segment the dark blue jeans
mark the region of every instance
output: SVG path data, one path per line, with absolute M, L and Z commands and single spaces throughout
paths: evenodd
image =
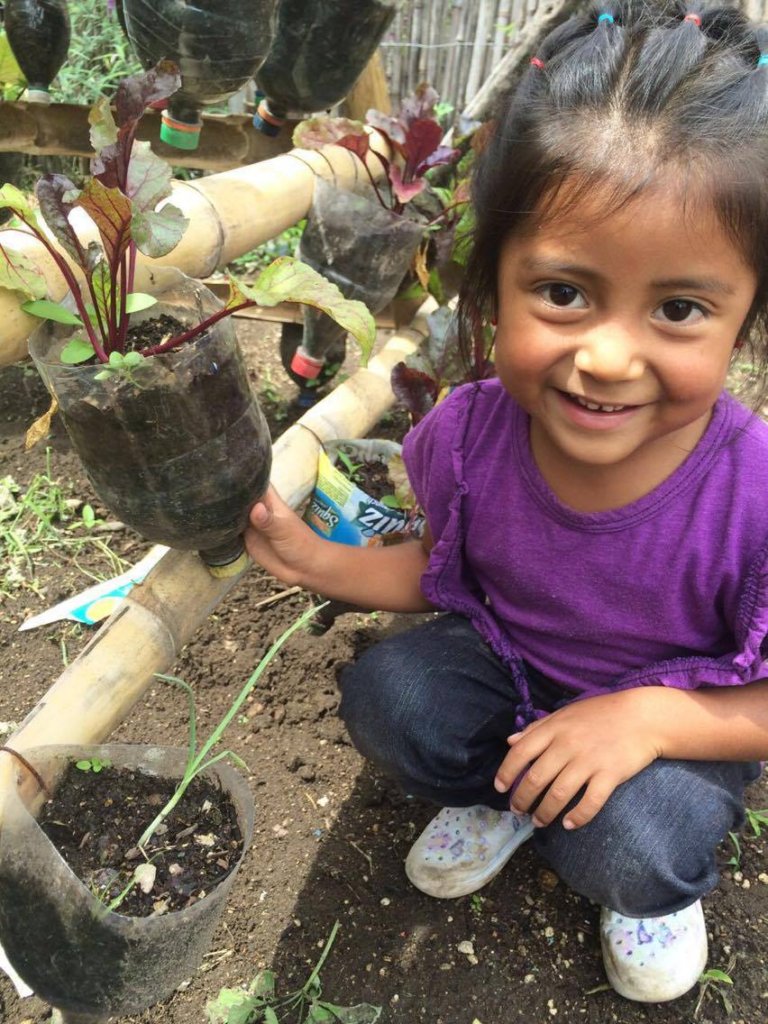
M 383 771 L 393 776 L 407 792 L 443 806 L 483 805 L 508 810 L 508 797 L 493 790 L 493 777 L 507 751 L 506 736 L 512 731 L 517 697 L 510 674 L 464 617 L 445 615 L 379 643 L 341 674 L 341 715 L 358 750 Z M 588 825 L 573 831 L 563 830 L 559 820 L 535 832 L 533 842 L 538 852 L 571 889 L 629 917 L 659 916 L 688 906 L 717 885 L 716 848 L 728 832 L 743 824 L 743 788 L 761 774 L 757 763 L 658 760 L 616 789 L 604 807 Z M 560 704 L 568 694 L 537 673 L 529 672 L 533 703 L 546 711 Z

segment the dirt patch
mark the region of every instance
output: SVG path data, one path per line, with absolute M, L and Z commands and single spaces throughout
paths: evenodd
M 306 979 L 336 921 L 342 926 L 322 974 L 325 999 L 345 1005 L 366 1001 L 383 1007 L 381 1022 L 409 1024 L 507 1024 L 511 1021 L 604 1024 L 679 1024 L 694 1021 L 700 991 L 664 1007 L 628 1004 L 606 988 L 597 940 L 598 908 L 564 888 L 525 845 L 491 885 L 473 896 L 447 902 L 433 900 L 410 887 L 401 866 L 410 846 L 434 810 L 402 793 L 358 756 L 336 715 L 338 670 L 372 643 L 415 622 L 407 616 L 348 613 L 321 635 L 298 634 L 262 676 L 259 686 L 229 729 L 227 743 L 246 763 L 256 802 L 255 834 L 212 948 L 197 973 L 168 1001 L 129 1020 L 135 1024 L 204 1024 L 204 1005 L 224 987 L 247 983 L 263 968 L 274 969 L 281 992 L 297 987 Z M 721 885 L 705 902 L 711 945 L 710 966 L 729 972 L 734 985 L 722 987 L 733 1008 L 729 1014 L 714 985 L 704 993 L 696 1021 L 759 1024 L 768 1022 L 768 843 L 747 829 L 740 838 L 740 865 L 732 840 L 721 847 Z M 92 633 L 70 621 L 19 634 L 22 620 L 92 583 L 86 572 L 105 572 L 109 562 L 95 545 L 72 557 L 64 550 L 35 556 L 33 586 L 20 586 L 0 607 L 0 722 L 21 720 Z M 171 669 L 195 687 L 201 736 L 216 724 L 268 645 L 309 603 L 308 595 L 291 594 L 267 605 L 261 602 L 286 590 L 274 579 L 254 569 L 213 613 Z M 24 455 L 19 430 L 28 420 L 32 401 L 42 404 L 32 379 L 16 370 L 15 386 L 0 382 L 0 479 L 10 474 L 21 488 L 47 467 L 45 451 Z M 256 386 L 276 437 L 299 412 L 291 403 L 296 391 L 279 366 L 277 329 L 239 321 Z M 183 745 L 186 734 L 186 703 L 177 690 L 158 682 L 115 735 L 116 740 Z M 91 493 L 76 460 L 59 437 L 49 457 L 50 472 L 70 496 L 91 503 L 98 519 L 109 520 Z M 8 1024 L 43 1024 L 50 1010 L 36 998 L 20 1000 L 6 977 L 0 975 L 0 1019 Z M 136 562 L 148 546 L 126 531 L 99 534 L 126 560 Z M 748 790 L 750 808 L 768 808 L 766 779 Z M 383 428 L 394 437 L 403 425 L 396 417 Z

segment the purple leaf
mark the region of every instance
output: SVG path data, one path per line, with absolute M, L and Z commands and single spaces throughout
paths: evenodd
M 453 162 L 457 159 L 460 154 L 460 150 L 441 146 L 436 149 L 416 166 L 415 171 L 416 175 L 420 176 L 426 173 L 430 168 Z
M 408 367 L 405 362 L 399 362 L 394 367 L 391 373 L 391 387 L 398 401 L 406 407 L 411 414 L 414 425 L 427 414 L 435 404 L 438 395 L 439 387 L 438 382 L 424 372 Z
M 403 181 L 402 174 L 399 167 L 393 164 L 389 169 L 389 179 L 394 194 L 400 203 L 406 203 L 425 190 L 426 184 L 423 178 L 412 181 L 407 183 Z
M 439 148 L 443 130 L 435 120 L 418 119 L 411 122 L 408 127 L 403 152 L 407 166 L 411 174 L 433 154 Z
M 178 243 L 188 225 L 188 221 L 177 207 L 167 203 L 160 211 L 147 210 L 135 212 L 131 225 L 131 237 L 140 251 L 151 258 L 157 258 L 170 252 Z
M 385 135 L 395 149 L 402 153 L 402 147 L 405 143 L 406 139 L 405 127 L 398 118 L 386 115 L 379 111 L 371 108 L 366 114 L 366 123 Z
M 69 222 L 68 216 L 75 207 L 78 191 L 73 182 L 62 174 L 47 174 L 37 182 L 35 191 L 42 215 L 55 238 L 73 260 L 82 268 L 86 268 L 86 256 L 83 247 Z
M 407 127 L 413 120 L 434 118 L 435 108 L 439 96 L 436 90 L 426 83 L 421 83 L 412 95 L 404 99 L 401 104 L 400 119 Z
M 362 122 L 340 117 L 329 117 L 324 115 L 309 118 L 299 124 L 294 131 L 292 140 L 295 147 L 315 150 L 325 145 L 332 144 L 346 144 L 346 140 L 350 137 L 360 137 L 367 141 L 368 137 Z M 351 144 L 346 148 L 353 148 Z
M 166 162 L 154 154 L 148 142 L 135 141 L 128 169 L 125 192 L 132 202 L 135 210 L 142 211 L 153 211 L 159 202 L 171 194 L 171 168 Z

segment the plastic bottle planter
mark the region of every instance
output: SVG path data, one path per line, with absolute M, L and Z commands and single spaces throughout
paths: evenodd
M 273 39 L 276 0 L 208 0 L 204 3 L 181 3 L 176 0 L 122 0 L 126 31 L 132 46 L 143 65 L 148 69 L 164 58 L 175 60 L 181 71 L 182 87 L 171 99 L 162 121 L 160 138 L 169 145 L 188 150 L 197 148 L 201 127 L 200 111 L 203 105 L 222 102 L 241 88 L 255 73 L 267 55 Z
M 345 298 L 362 300 L 374 314 L 380 311 L 394 296 L 411 263 L 425 230 L 425 226 L 381 207 L 369 186 L 359 186 L 357 191 L 340 189 L 319 178 L 315 182 L 313 200 L 299 249 L 299 258 L 339 287 Z M 289 354 L 283 346 L 283 361 L 298 381 L 313 379 L 319 376 L 331 350 L 343 358 L 345 332 L 325 314 L 308 307 L 305 311 L 302 343 Z
M 397 0 L 280 0 L 274 42 L 266 60 L 256 75 L 257 85 L 265 97 L 254 120 L 254 125 L 266 134 L 276 135 L 288 116 L 299 119 L 310 113 L 329 109 L 341 101 L 355 83 L 373 54 L 396 11 Z
M 28 83 L 26 98 L 33 102 L 50 103 L 49 86 L 65 61 L 70 43 L 70 20 L 65 0 L 6 0 L 4 11 L 4 21 L 7 37 L 14 55 Z
M 149 357 L 129 376 L 115 375 L 106 380 L 95 380 L 103 365 L 64 366 L 58 357 L 72 330 L 48 322 L 30 339 L 30 352 L 49 390 L 58 400 L 63 422 L 97 494 L 114 515 L 151 541 L 178 548 L 197 550 L 218 575 L 237 572 L 245 562 L 241 538 L 252 503 L 266 491 L 271 467 L 271 443 L 267 424 L 250 386 L 231 320 L 226 318 L 201 337 L 167 354 Z M 177 284 L 163 293 L 157 305 L 134 316 L 132 320 L 149 319 L 166 312 L 191 327 L 222 306 L 208 289 L 177 271 L 166 273 Z
M 233 804 L 244 843 L 243 850 L 231 870 L 202 900 L 183 910 L 145 918 L 133 918 L 109 911 L 76 877 L 35 820 L 31 798 L 21 796 L 21 791 L 9 790 L 3 805 L 3 826 L 0 832 L 0 942 L 16 971 L 40 998 L 66 1012 L 103 1018 L 136 1013 L 169 996 L 182 981 L 194 973 L 206 951 L 253 831 L 254 806 L 249 787 L 232 768 L 221 762 L 206 774 L 217 780 Z M 46 780 L 59 777 L 70 761 L 97 757 L 114 765 L 170 778 L 182 777 L 187 750 L 133 745 L 108 745 L 89 747 L 46 747 L 25 751 L 25 756 Z M 18 777 L 29 781 L 29 774 L 20 768 Z

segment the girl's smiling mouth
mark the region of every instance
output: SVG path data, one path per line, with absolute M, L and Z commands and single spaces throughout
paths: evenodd
M 598 402 L 591 397 L 568 391 L 554 389 L 560 404 L 563 409 L 568 420 L 576 425 L 594 428 L 607 428 L 621 425 L 629 419 L 644 406 L 635 404 L 625 404 Z

